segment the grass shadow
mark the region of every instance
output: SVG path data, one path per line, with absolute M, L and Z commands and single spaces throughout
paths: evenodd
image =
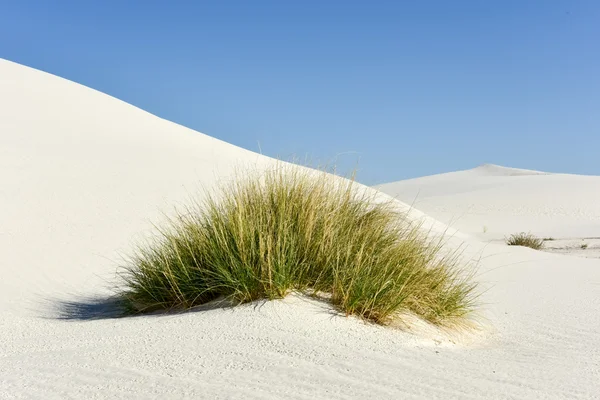
M 222 298 L 216 299 L 208 303 L 187 309 L 173 309 L 161 310 L 149 313 L 133 313 L 129 312 L 123 299 L 114 296 L 110 297 L 93 296 L 88 296 L 73 300 L 52 300 L 52 319 L 78 321 L 102 320 L 107 319 L 128 318 L 142 316 L 170 316 L 193 312 L 199 312 L 212 310 L 233 308 L 235 306 L 232 302 Z M 261 304 L 257 302 L 256 307 L 260 308 Z
M 113 297 L 86 297 L 75 300 L 63 300 L 53 301 L 56 315 L 55 318 L 61 320 L 72 320 L 83 321 L 120 318 L 126 316 L 124 303 L 121 299 Z

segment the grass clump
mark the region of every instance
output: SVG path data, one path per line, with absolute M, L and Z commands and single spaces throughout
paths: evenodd
M 522 233 L 512 234 L 510 237 L 506 239 L 506 243 L 509 245 L 530 247 L 530 248 L 538 250 L 542 249 L 544 245 L 544 239 L 539 238 L 529 233 L 520 232 Z
M 457 254 L 443 255 L 441 241 L 431 241 L 395 207 L 393 201 L 376 201 L 376 191 L 359 187 L 351 180 L 338 179 L 327 173 L 291 167 L 279 166 L 261 175 L 241 178 L 226 186 L 216 195 L 211 195 L 181 212 L 147 244 L 138 248 L 125 267 L 123 298 L 130 312 L 146 312 L 164 309 L 186 309 L 223 297 L 241 303 L 261 299 L 281 298 L 291 291 L 325 295 L 342 312 L 385 324 L 401 313 L 411 312 L 438 326 L 459 323 L 472 311 L 475 285 L 459 266 Z

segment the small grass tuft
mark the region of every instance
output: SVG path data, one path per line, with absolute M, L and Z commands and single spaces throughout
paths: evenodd
M 588 248 L 588 244 L 586 243 L 582 243 L 580 246 L 581 249 L 586 249 Z
M 328 300 L 342 312 L 385 324 L 402 313 L 410 312 L 436 325 L 461 324 L 474 308 L 475 286 L 470 275 L 461 267 L 456 254 L 443 255 L 441 240 L 432 241 L 389 201 L 376 201 L 376 191 L 358 187 L 352 180 L 334 179 L 330 173 L 280 166 L 260 176 L 245 176 L 224 187 L 220 192 L 179 212 L 150 242 L 137 248 L 124 267 L 124 288 L 121 294 L 130 313 L 137 313 L 168 309 L 186 309 L 223 297 L 238 303 L 283 297 L 291 291 L 310 293 L 325 293 Z
M 509 245 L 530 247 L 530 248 L 538 250 L 542 249 L 544 245 L 544 239 L 541 239 L 529 233 L 520 232 L 522 233 L 512 234 L 510 237 L 506 239 L 506 243 Z

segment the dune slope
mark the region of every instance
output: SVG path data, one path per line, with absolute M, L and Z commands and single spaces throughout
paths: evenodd
M 85 300 L 89 296 L 102 296 L 114 275 L 119 253 L 127 252 L 133 240 L 149 231 L 164 211 L 232 174 L 235 167 L 264 168 L 271 160 L 159 118 L 106 95 L 42 72 L 0 59 L 0 205 L 0 360 L 0 398 L 88 399 L 209 398 L 429 398 L 591 398 L 599 392 L 598 376 L 600 365 L 600 262 L 486 244 L 455 232 L 451 245 L 466 240 L 466 258 L 481 257 L 478 278 L 487 290 L 482 296 L 481 333 L 467 337 L 447 336 L 435 331 L 417 335 L 367 324 L 335 314 L 327 305 L 297 296 L 230 309 L 217 307 L 176 315 L 110 319 L 110 304 Z M 448 183 L 431 184 L 431 193 L 445 193 Z M 580 204 L 583 213 L 593 212 L 593 204 Z
M 600 177 L 563 174 L 555 174 L 489 165 L 484 165 L 473 169 L 413 179 L 380 185 L 378 189 L 402 201 L 410 203 L 416 208 L 441 221 L 463 232 L 477 236 L 485 240 L 500 239 L 505 235 L 520 231 L 531 232 L 543 237 L 565 238 L 594 237 L 600 236 Z

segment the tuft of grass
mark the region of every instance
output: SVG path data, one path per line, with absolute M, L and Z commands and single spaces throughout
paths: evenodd
M 581 249 L 586 249 L 588 248 L 588 244 L 586 243 L 582 243 L 580 246 Z
M 471 275 L 461 266 L 456 253 L 443 254 L 441 240 L 432 240 L 394 206 L 394 201 L 378 201 L 376 192 L 324 172 L 279 165 L 260 176 L 240 176 L 217 192 L 181 211 L 151 241 L 138 247 L 124 267 L 124 287 L 121 295 L 130 314 L 168 309 L 187 309 L 223 297 L 238 303 L 283 297 L 292 290 L 311 294 L 322 293 L 340 311 L 383 324 L 408 311 L 436 325 L 462 324 L 474 308 L 475 288 Z
M 530 247 L 530 248 L 538 250 L 542 249 L 544 245 L 544 239 L 541 239 L 529 233 L 520 232 L 522 233 L 512 234 L 510 237 L 506 239 L 506 243 L 509 245 Z

